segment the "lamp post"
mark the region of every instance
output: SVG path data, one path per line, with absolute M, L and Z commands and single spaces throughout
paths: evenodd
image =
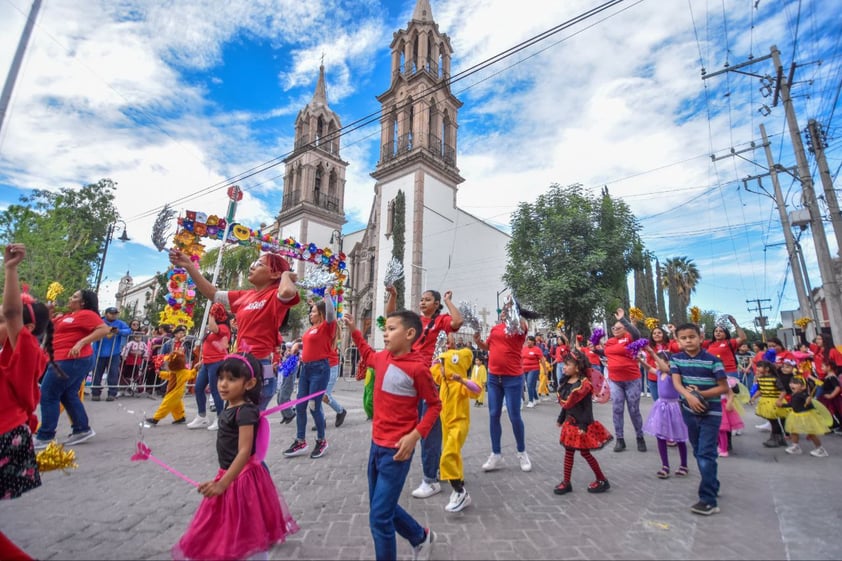
M 104 269 L 108 248 L 113 238 L 114 230 L 117 224 L 122 224 L 123 228 L 122 233 L 118 239 L 122 242 L 126 242 L 131 239 L 127 236 L 126 223 L 122 220 L 118 220 L 109 224 L 107 228 L 105 242 L 101 258 L 98 266 L 96 278 L 95 291 L 98 295 Z

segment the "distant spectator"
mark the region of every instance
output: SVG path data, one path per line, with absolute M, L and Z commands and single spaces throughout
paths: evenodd
M 108 307 L 105 311 L 103 318 L 105 324 L 109 326 L 110 331 L 106 337 L 94 344 L 94 354 L 96 361 L 91 391 L 92 401 L 99 401 L 102 390 L 101 386 L 103 374 L 107 372 L 108 395 L 105 401 L 114 401 L 117 396 L 120 373 L 121 353 L 123 346 L 132 332 L 129 326 L 123 321 L 118 318 L 119 310 L 115 307 Z

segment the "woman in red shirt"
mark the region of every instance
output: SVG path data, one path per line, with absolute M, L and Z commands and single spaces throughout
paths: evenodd
M 299 377 L 297 398 L 301 398 L 320 391 L 326 390 L 330 376 L 329 361 L 335 347 L 337 335 L 337 319 L 333 302 L 330 293 L 330 286 L 325 289 L 325 298 L 311 306 L 309 317 L 311 327 L 302 335 L 301 367 Z M 301 402 L 296 405 L 297 436 L 293 443 L 283 454 L 287 457 L 301 456 L 309 450 L 306 441 L 307 411 L 308 402 Z M 321 395 L 309 401 L 312 405 L 310 411 L 316 425 L 317 437 L 314 448 L 310 455 L 311 458 L 319 458 L 323 456 L 328 447 L 325 437 L 325 419 L 322 405 L 323 400 Z
M 713 333 L 713 340 L 703 342 L 702 347 L 722 361 L 726 374 L 736 379 L 739 379 L 739 369 L 735 355 L 737 350 L 742 343 L 746 341 L 746 335 L 744 331 L 738 324 L 735 318 L 729 315 L 728 319 L 735 327 L 737 338 L 732 339 L 727 328 L 720 326 L 716 326 Z
M 536 340 L 534 336 L 528 336 L 526 339 L 526 344 L 521 350 L 522 367 L 526 382 L 527 396 L 527 408 L 533 408 L 538 403 L 537 384 L 540 371 L 540 361 L 543 356 L 541 349 L 535 345 Z
M 221 303 L 213 303 L 208 316 L 207 331 L 201 346 L 201 362 L 196 379 L 194 391 L 198 410 L 197 417 L 187 425 L 188 429 L 195 429 L 206 427 L 211 431 L 218 430 L 218 417 L 223 411 L 223 401 L 218 391 L 217 382 L 217 373 L 227 354 L 230 335 L 229 318 L 227 311 Z M 206 397 L 205 390 L 209 387 L 214 404 L 217 417 L 211 424 L 206 415 Z
M 104 323 L 98 312 L 98 299 L 95 292 L 88 290 L 75 291 L 68 301 L 69 313 L 54 318 L 53 356 L 56 362 L 49 365 L 42 380 L 40 405 L 41 411 L 41 425 L 34 440 L 36 449 L 43 449 L 55 438 L 61 403 L 72 419 L 72 434 L 63 444 L 77 444 L 85 441 L 96 435 L 89 425 L 88 416 L 79 396 L 79 389 L 93 366 L 93 348 L 90 344 L 107 336 L 112 328 Z
M 521 349 L 524 345 L 528 327 L 526 319 L 533 319 L 539 316 L 533 312 L 521 309 L 520 333 L 508 335 L 506 325 L 509 311 L 506 307 L 500 313 L 500 322 L 492 327 L 486 340 L 482 340 L 478 332 L 474 333 L 474 341 L 479 348 L 488 352 L 488 366 L 487 387 L 492 453 L 482 467 L 485 472 L 498 469 L 502 465 L 501 444 L 502 431 L 501 422 L 502 406 L 505 398 L 508 414 L 516 442 L 517 455 L 522 471 L 531 471 L 532 466 L 526 450 L 524 425 L 521 415 L 521 404 L 524 381 Z
M 642 382 L 640 368 L 635 357 L 628 354 L 627 346 L 640 337 L 639 330 L 626 319 L 623 308 L 618 308 L 615 313 L 616 323 L 611 327 L 612 335 L 605 343 L 604 348 L 611 396 L 613 425 L 616 437 L 615 452 L 620 452 L 626 449 L 624 437 L 624 409 L 627 405 L 630 417 L 636 433 L 637 449 L 643 453 L 647 449 L 642 429 L 643 421 L 639 406 L 642 390 Z
M 237 352 L 248 352 L 257 358 L 263 367 L 263 384 L 259 409 L 264 410 L 277 390 L 277 379 L 272 364 L 277 341 L 277 333 L 287 320 L 289 309 L 299 303 L 300 299 L 296 285 L 297 275 L 290 270 L 290 264 L 280 254 L 264 253 L 249 267 L 248 281 L 255 287 L 250 290 L 222 291 L 218 289 L 200 273 L 196 265 L 187 254 L 173 247 L 169 253 L 170 262 L 175 266 L 184 268 L 193 280 L 199 292 L 213 302 L 220 302 L 235 315 L 237 327 Z

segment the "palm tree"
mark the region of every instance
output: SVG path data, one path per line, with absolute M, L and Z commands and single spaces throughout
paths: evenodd
M 687 311 L 690 301 L 690 296 L 694 292 L 701 276 L 695 263 L 686 256 L 670 258 L 665 261 L 662 280 L 664 287 L 668 289 L 670 316 L 672 322 L 678 324 L 687 322 Z

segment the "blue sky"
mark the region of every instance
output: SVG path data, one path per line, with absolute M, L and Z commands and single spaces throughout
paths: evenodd
M 829 130 L 827 156 L 834 176 L 841 165 L 839 114 L 842 77 L 842 11 L 819 1 L 625 1 L 456 83 L 452 90 L 465 103 L 459 114 L 459 168 L 466 179 L 457 196 L 461 208 L 505 229 L 518 202 L 533 200 L 552 183 L 580 183 L 596 191 L 606 184 L 613 195 L 625 199 L 640 219 L 644 244 L 662 259 L 686 254 L 694 259 L 703 275 L 692 303 L 752 322 L 746 299 L 770 299 L 771 315 L 797 307 L 779 222 L 771 199 L 742 190 L 741 178 L 765 172 L 763 151 L 712 160 L 760 141 L 758 126 L 765 123 L 777 162 L 789 167 L 795 164 L 781 105 L 763 117 L 759 79 L 733 72 L 703 81 L 700 74 L 768 54 L 773 43 L 780 49 L 785 69 L 797 61 L 793 94 L 801 128 L 813 117 Z M 167 266 L 166 257 L 152 249 L 150 231 L 156 209 L 170 201 L 180 210 L 225 211 L 225 179 L 290 153 L 294 119 L 313 93 L 322 55 L 326 69 L 329 104 L 345 125 L 379 111 L 375 96 L 388 89 L 391 33 L 407 26 L 416 0 L 276 0 L 215 2 L 207 0 L 77 2 L 73 0 L 45 0 L 0 137 L 0 206 L 8 205 L 30 189 L 80 186 L 107 176 L 118 182 L 117 205 L 133 242 L 109 248 L 102 302 L 113 299 L 114 284 L 127 269 L 139 281 Z M 601 4 L 596 1 L 431 0 L 433 16 L 454 46 L 453 75 Z M 342 157 L 349 162 L 346 191 L 346 233 L 360 228 L 369 215 L 380 130 L 376 122 L 342 137 Z M 282 165 L 238 182 L 246 192 L 238 217 L 255 226 L 274 219 L 282 199 Z M 30 4 L 28 0 L 0 0 L 0 71 L 7 71 Z M 812 285 L 821 284 L 809 230 L 801 237 Z M 800 207 L 800 186 L 783 177 L 789 211 Z M 774 72 L 769 60 L 748 69 L 761 75 Z M 837 251 L 828 223 L 832 254 Z

